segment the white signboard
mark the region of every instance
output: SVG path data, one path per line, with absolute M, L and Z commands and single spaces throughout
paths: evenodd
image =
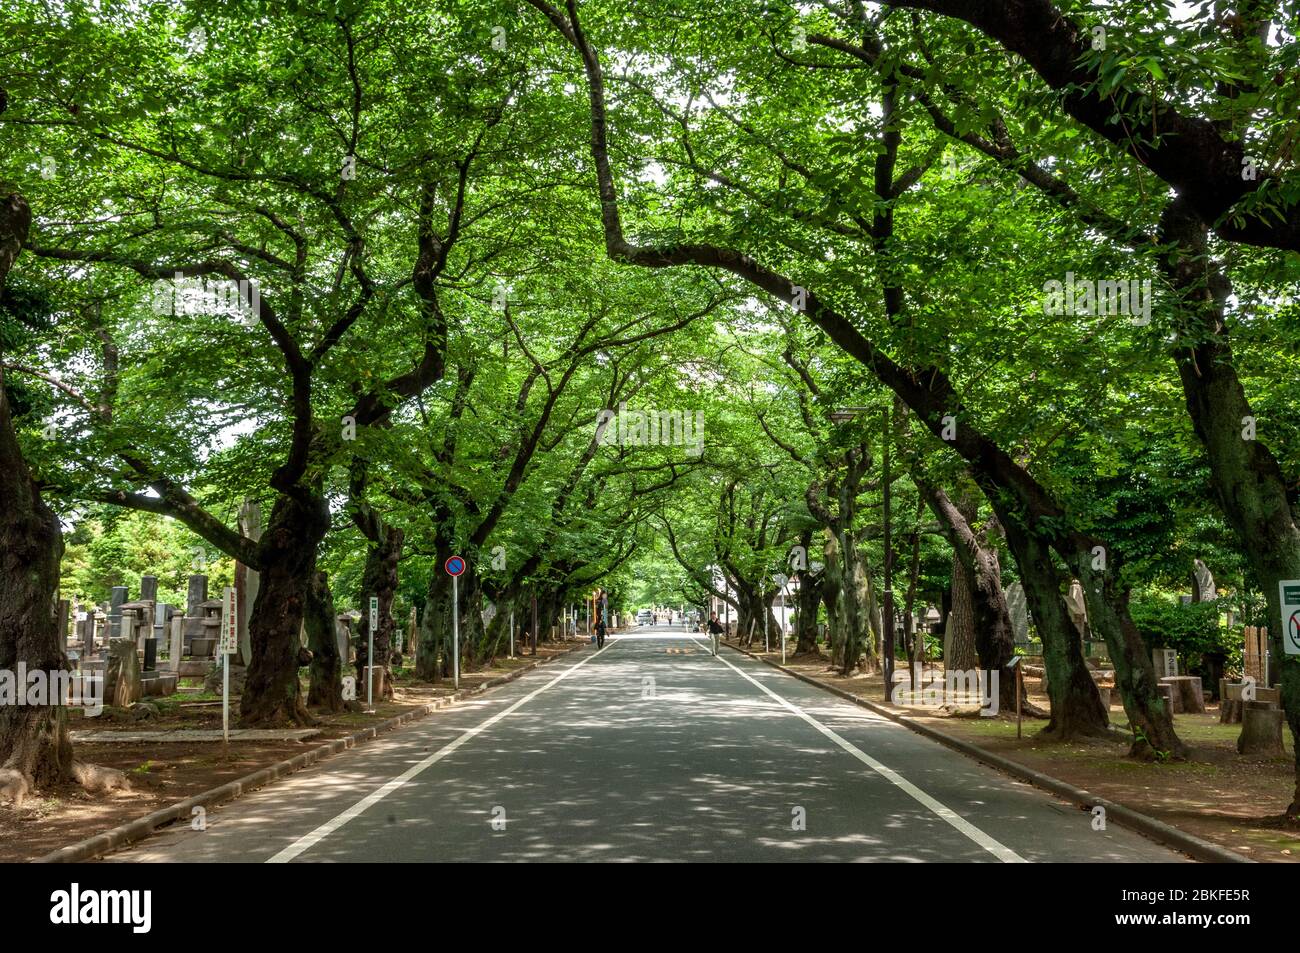
M 377 630 L 379 622 L 379 601 L 377 596 L 371 596 L 369 603 L 369 629 L 372 634 Z
M 1279 584 L 1281 606 L 1282 636 L 1284 650 L 1287 655 L 1300 655 L 1300 580 L 1281 580 Z
M 238 641 L 238 599 L 236 590 L 232 587 L 225 587 L 223 595 L 223 607 L 220 644 L 219 652 L 227 655 L 237 654 L 239 650 Z

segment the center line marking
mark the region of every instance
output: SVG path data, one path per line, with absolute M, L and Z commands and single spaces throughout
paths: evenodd
M 960 816 L 920 788 L 860 749 L 798 707 L 719 655 L 718 660 L 757 687 L 792 713 L 807 722 L 837 745 L 903 791 L 978 845 L 1005 863 L 1028 863 L 1024 858 Z
M 426 770 L 470 740 L 558 683 L 611 647 L 612 641 L 593 654 L 575 664 L 552 680 L 485 721 L 471 728 L 451 742 L 397 777 L 390 780 L 337 816 L 318 827 L 268 859 L 265 863 L 286 863 L 303 853 Z

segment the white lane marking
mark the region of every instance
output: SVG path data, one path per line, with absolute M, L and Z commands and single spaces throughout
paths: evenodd
M 326 822 L 268 859 L 265 863 L 286 863 L 303 853 L 426 770 L 476 736 L 511 714 L 536 697 L 561 681 L 611 647 L 613 643 L 608 643 L 596 652 L 572 666 L 543 686 L 535 690 L 500 712 L 468 730 L 451 742 L 397 777 L 387 782 L 334 818 Z
M 807 722 L 843 749 L 916 800 L 978 845 L 1006 863 L 1028 863 L 1021 856 L 972 824 L 887 766 L 875 759 L 811 716 L 719 655 L 717 659 L 757 687 L 792 713 Z

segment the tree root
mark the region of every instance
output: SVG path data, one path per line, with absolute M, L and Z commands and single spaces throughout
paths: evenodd
M 30 793 L 32 785 L 28 778 L 21 772 L 13 769 L 0 768 L 0 797 L 8 798 L 12 803 L 13 809 L 20 809 L 26 796 Z
M 118 769 L 106 767 L 78 761 L 74 761 L 72 767 L 73 779 L 89 793 L 108 793 L 115 790 L 129 791 L 132 787 L 124 772 Z
M 100 794 L 118 790 L 131 791 L 130 781 L 122 770 L 73 760 L 71 767 L 71 780 L 81 786 L 87 793 Z M 2 768 L 0 772 L 0 797 L 7 798 L 15 810 L 21 809 L 26 798 L 37 789 L 32 777 L 12 768 Z

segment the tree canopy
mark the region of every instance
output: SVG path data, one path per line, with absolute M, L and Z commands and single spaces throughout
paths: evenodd
M 1297 17 L 1285 3 L 891 2 L 464 0 L 413 7 L 381 0 L 11 1 L 0 12 L 0 173 L 8 203 L 0 234 L 0 347 L 8 538 L 53 548 L 38 528 L 57 516 L 60 577 L 6 590 L 1 665 L 52 585 L 91 602 L 148 571 L 175 594 L 197 555 L 227 579 L 237 561 L 262 575 L 241 714 L 248 725 L 310 720 L 295 657 L 318 572 L 341 607 L 382 594 L 381 660 L 410 607 L 419 613 L 416 673 L 436 679 L 447 669 L 452 592 L 441 564 L 455 553 L 471 563 L 459 589 L 467 665 L 498 655 L 511 611 L 541 633 L 599 586 L 618 609 L 723 599 L 742 633 L 771 626 L 777 572 L 798 578 L 801 650 L 826 635 L 836 666 L 892 668 L 915 644 L 917 611 L 961 596 L 970 639 L 948 634 L 943 650 L 982 669 L 1002 670 L 1016 651 L 1004 587 L 1022 585 L 1051 688 L 1050 738 L 1108 732 L 1066 599 L 1078 581 L 1093 638 L 1109 649 L 1136 756 L 1186 754 L 1157 690 L 1151 648 L 1175 644 L 1204 665 L 1236 665 L 1241 624 L 1268 625 L 1292 731 L 1300 730 L 1300 661 L 1287 652 L 1279 583 L 1300 578 L 1298 377 L 1300 310 Z M 1179 605 L 1199 558 L 1226 594 L 1213 612 Z M 267 515 L 257 538 L 236 522 L 248 500 Z

